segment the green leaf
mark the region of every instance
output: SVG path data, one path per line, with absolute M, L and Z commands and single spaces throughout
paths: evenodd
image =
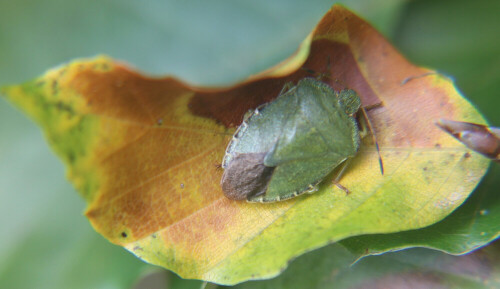
M 452 256 L 439 252 L 426 249 L 411 249 L 386 254 L 379 256 L 370 256 L 353 264 L 354 256 L 339 244 L 333 244 L 300 257 L 293 261 L 285 272 L 275 279 L 263 281 L 250 281 L 230 288 L 241 289 L 300 289 L 304 288 L 317 289 L 382 288 L 410 288 L 414 289 L 425 288 L 468 288 L 472 289 L 487 288 L 498 288 L 500 284 L 500 252 L 498 244 L 486 248 L 464 256 Z

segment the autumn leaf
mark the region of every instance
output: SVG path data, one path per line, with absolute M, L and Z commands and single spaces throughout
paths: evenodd
M 464 202 L 486 171 L 489 161 L 468 149 L 434 125 L 435 120 L 444 118 L 485 124 L 481 115 L 458 93 L 450 80 L 430 70 L 414 66 L 407 61 L 378 33 L 364 21 L 340 6 L 334 6 L 292 57 L 281 64 L 232 87 L 214 88 L 193 87 L 172 77 L 157 79 L 144 76 L 107 57 L 78 61 L 50 71 L 36 80 L 4 89 L 8 99 L 36 121 L 43 129 L 50 144 L 68 167 L 68 177 L 88 203 L 86 214 L 95 229 L 110 241 L 126 248 L 145 261 L 165 267 L 185 278 L 195 278 L 225 284 L 272 277 L 285 268 L 289 260 L 305 252 L 348 237 L 378 233 L 392 233 L 426 227 L 443 219 Z M 373 124 L 384 163 L 385 175 L 380 174 L 377 153 L 369 138 L 365 139 L 362 148 L 339 182 L 352 192 L 348 195 L 330 183 L 333 175 L 323 182 L 318 192 L 283 202 L 267 204 L 252 204 L 230 200 L 224 197 L 219 184 L 222 172 L 218 167 L 231 136 L 247 111 L 274 99 L 287 81 L 296 82 L 315 71 L 321 73 L 327 70 L 330 76 L 329 83 L 336 90 L 348 87 L 358 92 Z

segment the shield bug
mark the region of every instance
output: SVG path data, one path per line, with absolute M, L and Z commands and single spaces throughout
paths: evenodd
M 238 200 L 245 199 L 250 202 L 271 202 L 289 199 L 304 193 L 311 193 L 317 190 L 317 185 L 331 172 L 349 159 L 355 156 L 360 146 L 360 131 L 355 115 L 361 105 L 360 97 L 352 90 L 344 90 L 339 93 L 335 92 L 330 86 L 314 78 L 304 78 L 295 85 L 286 84 L 279 96 L 273 101 L 262 106 L 246 115 L 242 123 L 235 133 L 227 148 L 222 164 L 224 171 L 221 183 L 224 193 L 228 198 Z

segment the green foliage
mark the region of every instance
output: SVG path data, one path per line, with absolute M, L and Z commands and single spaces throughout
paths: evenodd
M 498 247 L 476 252 L 470 255 L 461 257 L 447 255 L 443 253 L 420 248 L 385 254 L 380 256 L 371 256 L 353 265 L 354 256 L 340 245 L 334 244 L 300 257 L 291 264 L 288 270 L 278 277 L 267 281 L 254 281 L 243 283 L 234 287 L 238 289 L 300 289 L 304 288 L 317 289 L 379 288 L 468 288 L 472 289 L 487 288 L 498 288 L 500 282 L 496 277 L 500 272 L 496 265 L 499 253 Z

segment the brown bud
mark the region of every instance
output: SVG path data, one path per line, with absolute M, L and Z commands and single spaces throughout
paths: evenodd
M 480 153 L 496 162 L 500 162 L 500 128 L 488 127 L 483 125 L 471 123 L 441 119 L 435 124 L 453 136 L 468 147 L 476 152 Z

